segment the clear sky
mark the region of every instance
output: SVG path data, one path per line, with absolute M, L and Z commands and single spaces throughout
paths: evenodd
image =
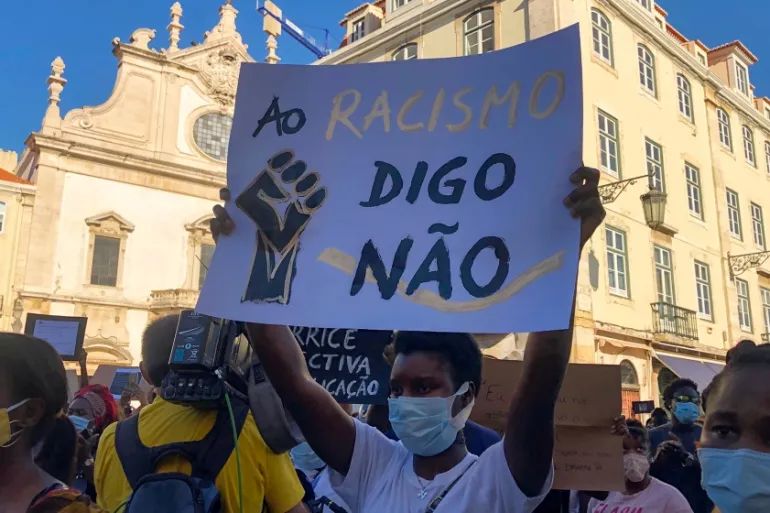
M 67 84 L 62 97 L 62 112 L 86 105 L 98 105 L 109 97 L 116 73 L 116 60 L 112 54 L 111 40 L 117 36 L 126 42 L 135 28 L 145 27 L 157 29 L 157 36 L 151 47 L 166 47 L 170 0 L 0 0 L 0 12 L 4 36 L 0 48 L 0 148 L 22 151 L 24 139 L 30 132 L 39 129 L 47 101 L 46 79 L 50 71 L 50 62 L 58 55 L 65 60 Z M 759 95 L 770 96 L 770 0 L 662 0 L 661 5 L 669 12 L 669 21 L 687 37 L 700 39 L 710 47 L 740 38 L 759 58 L 760 62 L 751 69 L 751 77 Z M 324 39 L 324 28 L 329 28 L 331 47 L 337 47 L 343 35 L 339 22 L 345 13 L 363 0 L 277 0 L 285 15 L 317 39 Z M 182 0 L 184 29 L 180 46 L 186 47 L 193 41 L 201 41 L 204 32 L 214 26 L 218 19 L 218 7 L 224 0 Z M 265 54 L 261 16 L 255 11 L 255 0 L 233 0 L 239 10 L 238 27 L 254 58 L 261 59 Z M 286 63 L 309 63 L 314 55 L 284 34 L 279 41 L 279 54 Z

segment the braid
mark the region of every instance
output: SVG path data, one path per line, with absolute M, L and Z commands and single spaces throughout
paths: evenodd
M 757 345 L 753 342 L 748 340 L 742 340 L 733 348 L 727 353 L 727 363 L 725 367 L 711 382 L 702 393 L 702 404 L 704 411 L 707 411 L 707 402 L 708 396 L 718 389 L 725 376 L 740 370 L 750 367 L 760 366 L 764 365 L 770 368 L 770 344 L 765 344 Z

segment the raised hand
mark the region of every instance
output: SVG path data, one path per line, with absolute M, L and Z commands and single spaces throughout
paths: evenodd
M 564 205 L 569 209 L 572 216 L 581 219 L 581 225 L 580 244 L 582 248 L 605 218 L 606 212 L 599 197 L 598 188 L 600 173 L 596 168 L 580 167 L 570 177 L 570 181 L 577 187 L 564 199 Z

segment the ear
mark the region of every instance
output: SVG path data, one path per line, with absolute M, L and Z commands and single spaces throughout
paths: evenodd
M 148 370 L 147 370 L 144 362 L 140 360 L 139 366 L 143 379 L 149 383 L 154 386 L 158 386 L 158 384 L 152 383 L 154 382 L 150 379 Z
M 39 424 L 45 414 L 46 409 L 44 400 L 39 398 L 33 398 L 28 401 L 18 409 L 18 411 L 13 419 L 19 421 L 20 425 L 27 428 L 33 427 Z

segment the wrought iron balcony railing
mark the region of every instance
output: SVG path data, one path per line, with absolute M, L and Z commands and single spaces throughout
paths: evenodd
M 689 339 L 698 340 L 698 334 L 697 315 L 695 311 L 689 310 L 669 303 L 661 302 L 651 303 L 653 315 L 653 328 L 655 333 L 665 333 L 674 335 Z

